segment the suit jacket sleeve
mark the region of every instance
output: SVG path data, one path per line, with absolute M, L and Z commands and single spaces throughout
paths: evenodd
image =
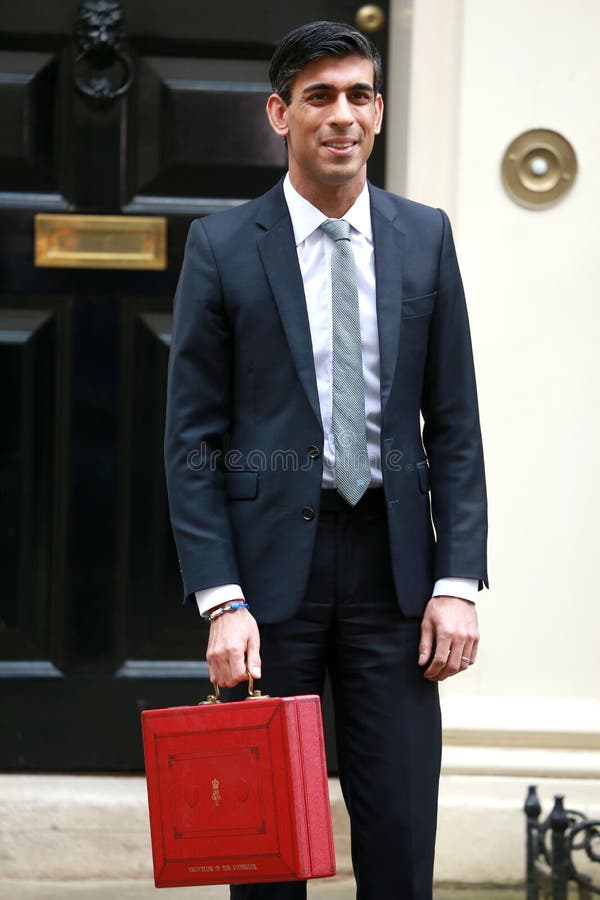
M 231 332 L 224 305 L 218 270 L 203 223 L 198 219 L 190 228 L 183 265 L 175 298 L 174 319 L 169 365 L 165 443 L 165 461 L 171 521 L 179 556 L 186 600 L 193 599 L 194 591 L 222 584 L 240 582 L 222 468 L 223 438 L 230 428 L 231 392 Z
M 449 221 L 442 211 L 443 228 L 438 275 L 438 294 L 432 318 L 422 400 L 422 411 L 424 422 L 423 439 L 430 465 L 433 522 L 436 530 L 435 579 L 450 576 L 478 578 L 487 587 L 486 554 L 487 526 L 487 511 L 484 466 L 479 419 L 477 395 L 466 304 Z

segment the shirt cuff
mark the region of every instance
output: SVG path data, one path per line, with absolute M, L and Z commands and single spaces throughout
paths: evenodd
M 215 607 L 237 600 L 245 600 L 243 593 L 240 586 L 235 584 L 227 584 L 200 590 L 195 592 L 195 597 L 198 609 L 202 617 L 206 618 L 209 611 Z
M 478 595 L 479 583 L 477 579 L 454 577 L 447 577 L 439 579 L 435 582 L 434 589 L 431 596 L 440 596 L 440 595 L 457 597 L 475 603 Z

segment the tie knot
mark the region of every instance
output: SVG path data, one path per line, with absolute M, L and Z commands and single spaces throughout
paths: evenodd
M 320 227 L 333 241 L 350 240 L 350 223 L 343 219 L 328 219 L 321 224 Z

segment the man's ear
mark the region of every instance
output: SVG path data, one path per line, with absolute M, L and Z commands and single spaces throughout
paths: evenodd
M 289 130 L 287 124 L 287 106 L 281 97 L 277 93 L 272 93 L 268 99 L 266 107 L 267 116 L 270 124 L 275 133 L 281 137 L 286 137 Z
M 374 133 L 379 134 L 381 130 L 383 118 L 383 112 L 384 108 L 383 99 L 381 94 L 377 94 L 375 101 L 375 114 Z

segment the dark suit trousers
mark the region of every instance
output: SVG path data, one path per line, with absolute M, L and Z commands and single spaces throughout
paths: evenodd
M 421 620 L 404 618 L 396 602 L 390 561 L 388 533 L 382 491 L 369 491 L 354 510 L 346 506 L 335 492 L 327 492 L 323 506 L 342 508 L 321 510 L 310 578 L 304 602 L 294 619 L 282 623 L 261 626 L 262 691 L 271 695 L 321 694 L 326 670 L 330 675 L 333 691 L 340 780 L 351 822 L 352 856 L 359 900 L 431 900 L 433 860 L 441 747 L 441 733 L 437 685 L 426 681 L 417 663 Z M 231 886 L 232 900 L 303 900 L 307 894 L 305 881 L 274 884 Z

